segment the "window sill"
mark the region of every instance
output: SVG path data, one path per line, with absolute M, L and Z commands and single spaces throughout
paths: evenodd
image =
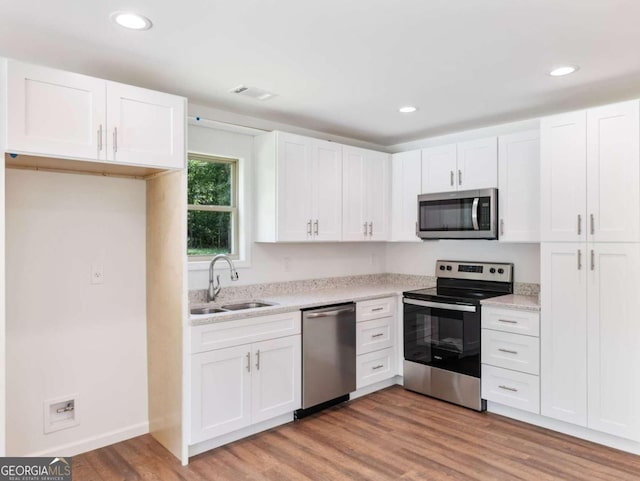
M 201 260 L 188 261 L 188 271 L 205 271 L 209 269 L 210 261 Z M 234 260 L 233 263 L 236 268 L 237 269 L 251 268 L 251 263 L 246 260 Z M 216 264 L 216 269 L 223 268 L 228 268 L 226 262 Z

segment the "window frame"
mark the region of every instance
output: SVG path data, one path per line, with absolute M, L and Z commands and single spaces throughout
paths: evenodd
M 228 256 L 234 260 L 239 260 L 240 256 L 239 229 L 240 224 L 239 217 L 239 191 L 240 187 L 239 174 L 239 160 L 241 159 L 191 152 L 187 152 L 187 190 L 188 188 L 188 169 L 190 160 L 194 160 L 213 163 L 223 164 L 227 164 L 231 166 L 231 185 L 230 206 L 218 205 L 207 205 L 187 204 L 187 214 L 191 211 L 222 212 L 227 212 L 231 213 L 231 243 L 232 249 Z M 189 255 L 187 250 L 188 262 L 210 261 L 214 256 L 212 255 Z

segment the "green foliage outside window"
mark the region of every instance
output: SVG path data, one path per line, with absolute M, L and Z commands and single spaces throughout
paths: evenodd
M 188 163 L 188 200 L 189 208 L 187 220 L 188 230 L 188 256 L 210 256 L 221 253 L 234 254 L 234 230 L 236 210 L 236 166 L 234 161 L 225 161 L 195 156 L 189 156 Z

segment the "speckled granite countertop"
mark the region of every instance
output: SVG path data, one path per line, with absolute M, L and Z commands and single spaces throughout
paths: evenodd
M 482 300 L 481 304 L 485 306 L 509 308 L 539 312 L 540 308 L 539 295 L 520 295 L 514 294 L 512 295 L 506 295 Z
M 435 287 L 435 282 L 428 282 L 417 284 L 413 282 L 392 282 L 383 284 L 377 283 L 369 285 L 356 285 L 275 295 L 261 297 L 250 301 L 262 301 L 277 304 L 273 306 L 213 314 L 191 315 L 189 320 L 190 326 L 195 326 L 268 315 L 294 311 L 301 309 L 354 301 L 361 301 L 401 294 L 403 292 L 409 290 Z M 191 307 L 206 306 L 214 307 L 218 304 L 195 304 Z M 244 300 L 236 299 L 232 303 L 241 302 Z

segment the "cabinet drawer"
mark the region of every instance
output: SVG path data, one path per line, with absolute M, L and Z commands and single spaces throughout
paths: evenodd
M 538 337 L 540 329 L 540 313 L 531 311 L 490 307 L 482 307 L 482 327 L 484 328 Z
M 381 318 L 395 315 L 396 301 L 396 297 L 388 297 L 386 298 L 369 300 L 367 301 L 358 302 L 356 312 L 357 310 L 356 318 L 358 322 Z
M 487 400 L 538 414 L 540 413 L 540 384 L 538 376 L 516 372 L 492 366 L 482 365 L 482 398 Z
M 539 375 L 539 366 L 540 362 L 539 351 L 539 339 L 534 337 L 496 331 L 486 329 L 482 329 L 481 339 L 482 351 L 482 363 L 535 375 Z
M 357 388 L 359 389 L 368 385 L 391 378 L 396 375 L 396 360 L 395 351 L 392 347 L 382 350 L 373 352 L 357 356 L 356 360 Z
M 395 322 L 393 317 L 388 317 L 357 323 L 356 328 L 357 354 L 359 355 L 387 348 L 392 347 L 394 343 Z
M 255 342 L 263 340 L 298 334 L 301 332 L 301 317 L 300 310 L 286 313 L 220 322 L 208 325 L 193 327 L 191 331 L 191 353 L 195 353 Z

